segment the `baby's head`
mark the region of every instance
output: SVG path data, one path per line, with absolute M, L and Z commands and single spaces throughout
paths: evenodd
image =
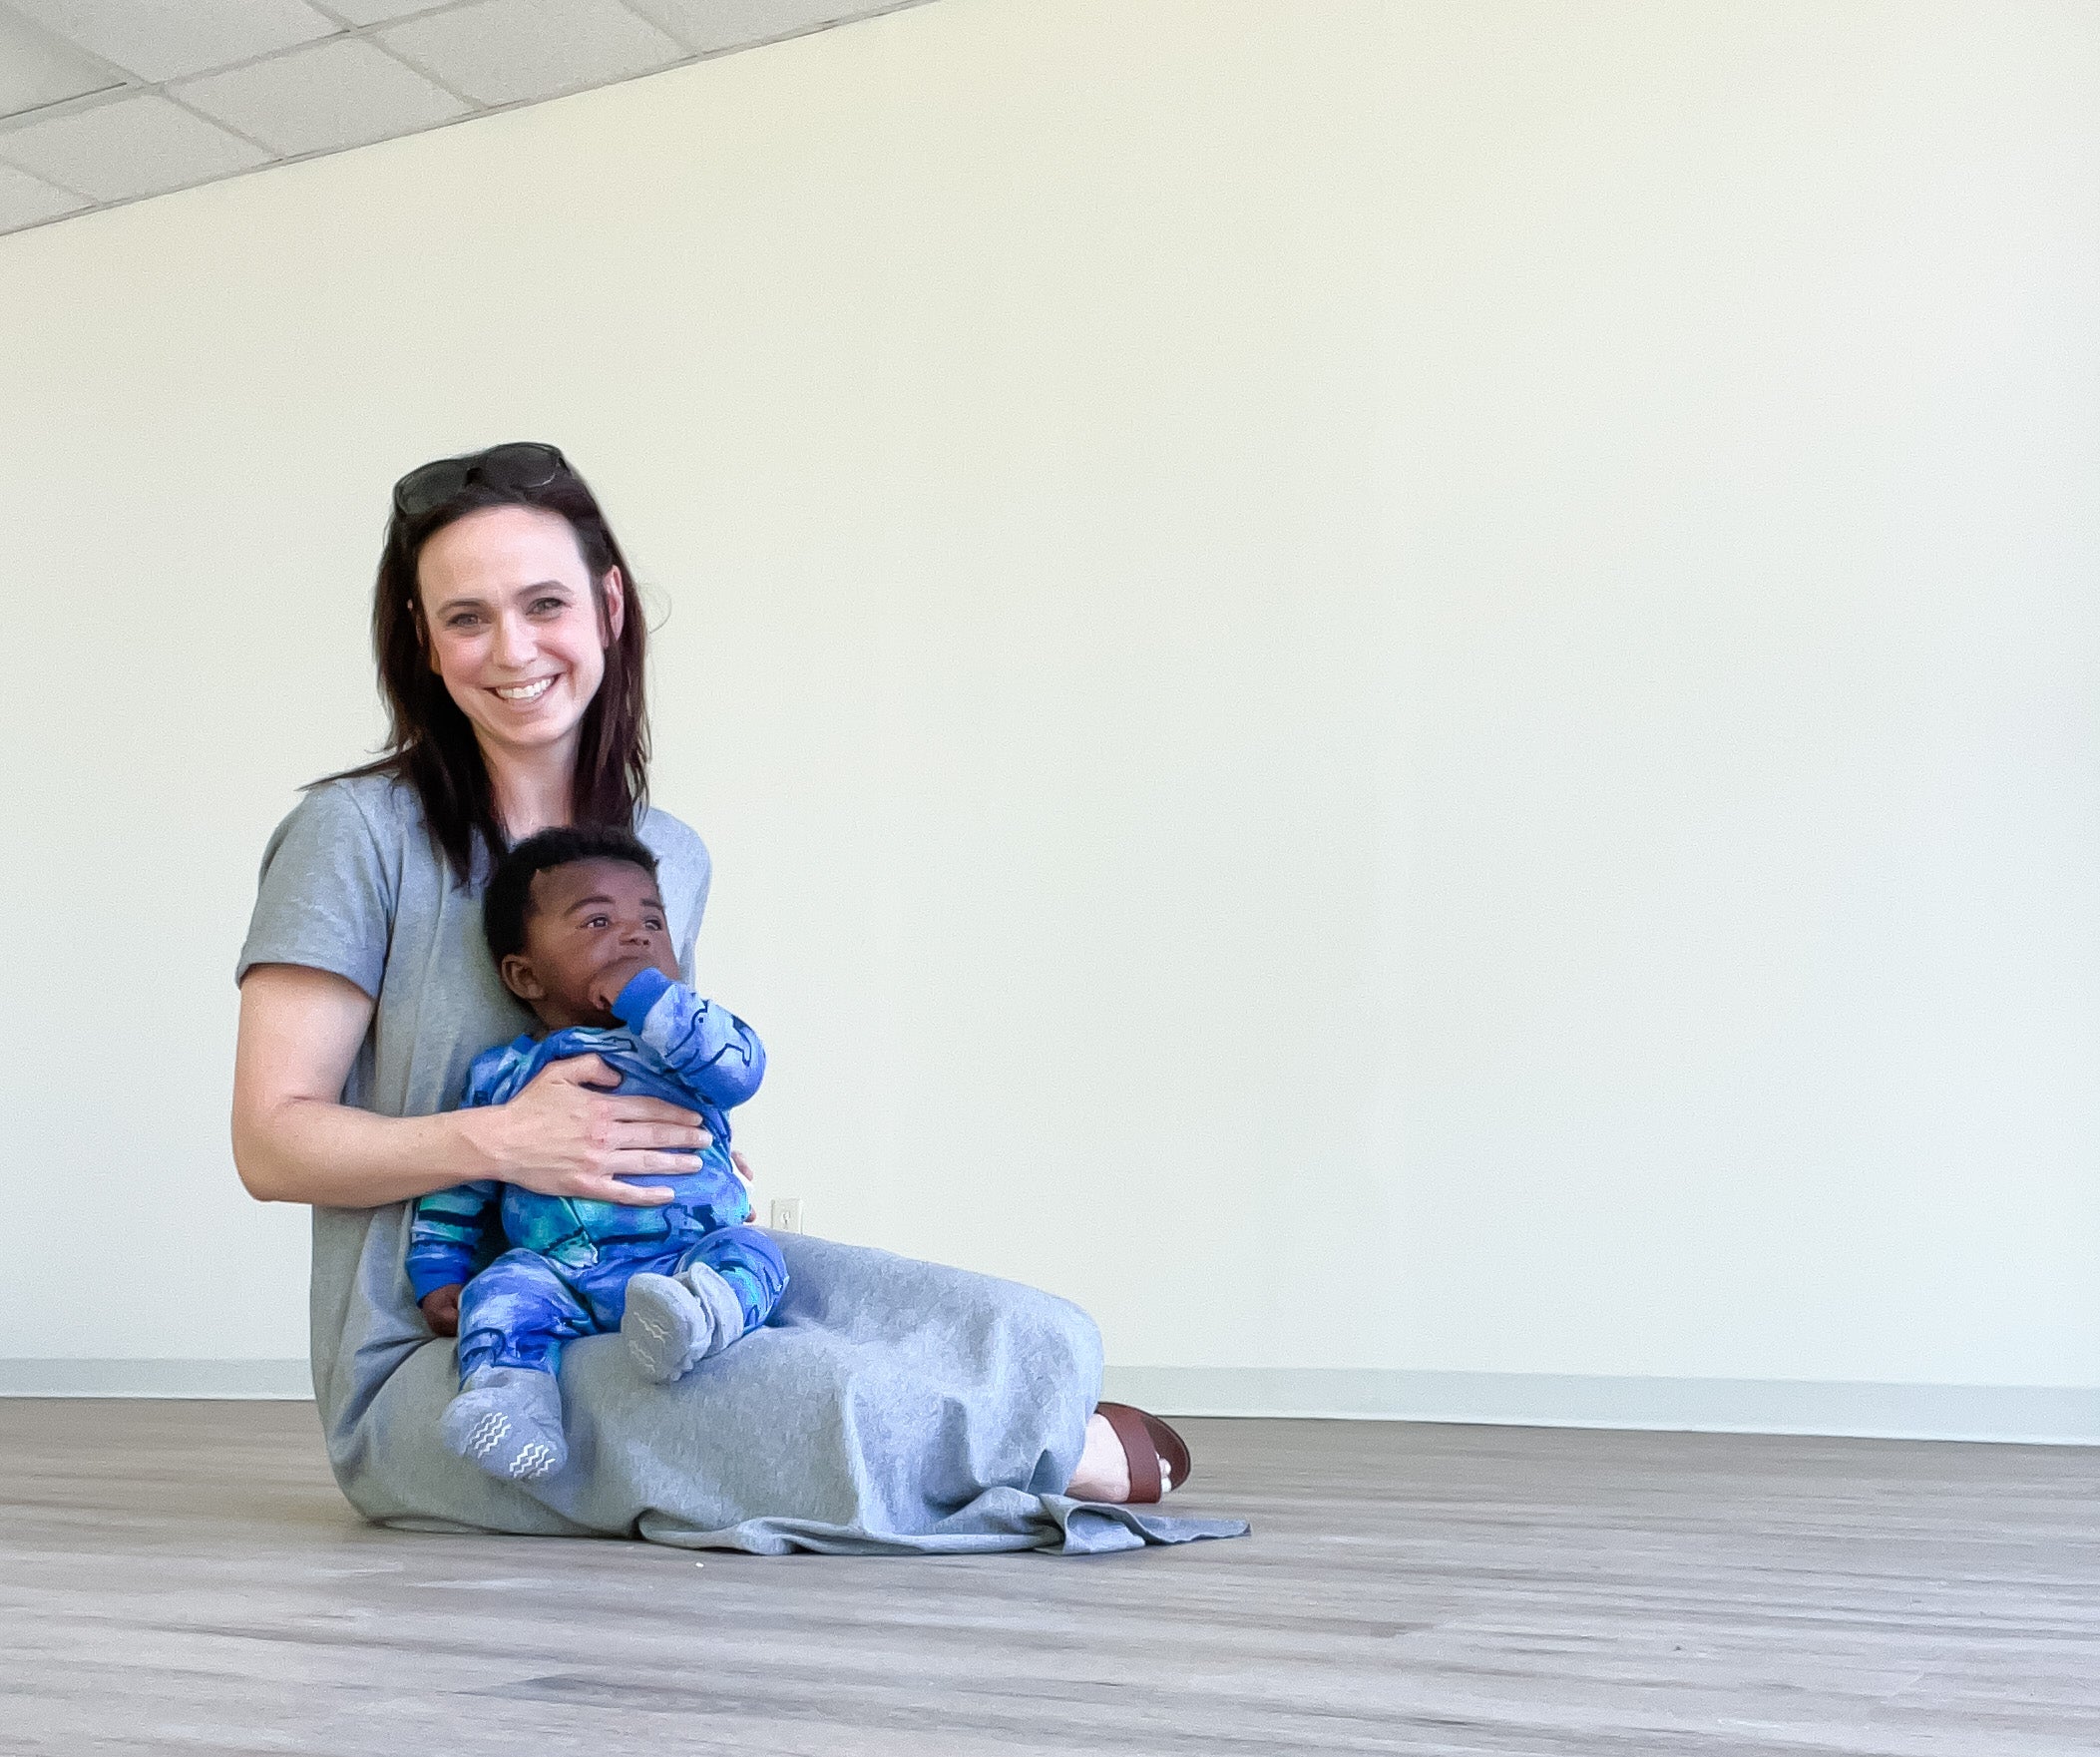
M 498 862 L 484 897 L 487 942 L 505 987 L 529 1005 L 551 1031 L 577 1026 L 613 1027 L 610 1003 L 637 972 L 649 967 L 676 981 L 679 974 L 657 885 L 655 858 L 634 835 L 613 828 L 569 827 L 545 830 L 517 844 Z

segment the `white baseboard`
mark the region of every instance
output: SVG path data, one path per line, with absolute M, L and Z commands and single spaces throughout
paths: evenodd
M 312 1398 L 311 1370 L 307 1359 L 112 1359 L 0 1358 L 0 1397 L 149 1398 L 176 1399 L 290 1400 Z
M 1109 1367 L 1105 1377 L 1107 1395 L 1168 1415 L 1282 1417 L 1614 1429 L 1756 1433 L 2100 1446 L 2100 1388 L 2066 1388 L 1339 1369 Z
M 1475 1373 L 1367 1369 L 1207 1368 L 1111 1366 L 1106 1371 L 1106 1395 L 1168 1415 L 1410 1421 L 1470 1424 L 2100 1445 L 2100 1389 Z M 304 1359 L 0 1359 L 0 1397 L 230 1399 L 305 1399 L 311 1396 L 310 1369 Z

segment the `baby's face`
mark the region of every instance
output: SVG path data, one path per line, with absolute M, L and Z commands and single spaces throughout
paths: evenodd
M 552 1028 L 615 1025 L 609 1004 L 638 971 L 652 967 L 673 980 L 679 976 L 656 883 L 644 870 L 623 861 L 597 858 L 543 870 L 533 880 L 524 951 L 505 960 L 502 978 Z

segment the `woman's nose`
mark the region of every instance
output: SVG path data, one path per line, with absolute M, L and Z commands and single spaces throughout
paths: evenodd
M 508 667 L 514 667 L 530 661 L 536 651 L 531 629 L 521 617 L 503 616 L 498 619 L 494 644 L 494 656 L 498 662 Z

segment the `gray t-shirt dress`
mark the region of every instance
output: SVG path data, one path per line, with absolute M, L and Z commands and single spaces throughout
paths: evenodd
M 1179 1520 L 1063 1498 L 1100 1385 L 1101 1352 L 1095 1325 L 1072 1304 L 1019 1284 L 812 1237 L 777 1234 L 792 1280 L 775 1320 L 672 1386 L 642 1382 L 614 1336 L 587 1338 L 567 1348 L 560 1373 L 573 1462 L 558 1476 L 527 1486 L 501 1484 L 443 1450 L 437 1419 L 457 1387 L 454 1341 L 431 1336 L 403 1270 L 408 1204 L 368 1209 L 315 1208 L 311 1300 L 313 1381 L 332 1466 L 347 1499 L 370 1520 L 406 1528 L 636 1537 L 690 1547 L 880 1553 L 1049 1548 L 1072 1554 L 1244 1532 L 1241 1521 Z M 376 776 L 333 780 L 314 787 L 270 837 L 238 973 L 276 962 L 335 972 L 375 998 L 374 1020 L 343 1092 L 343 1101 L 389 1117 L 453 1108 L 473 1056 L 534 1023 L 496 978 L 481 936 L 480 873 L 462 887 L 430 839 L 412 789 Z M 659 859 L 662 892 L 686 977 L 711 875 L 707 850 L 683 822 L 650 808 L 636 828 Z

